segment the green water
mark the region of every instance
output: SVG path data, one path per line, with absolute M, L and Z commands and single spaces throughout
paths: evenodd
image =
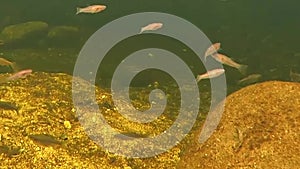
M 191 0 L 187 1 L 179 0 L 172 0 L 161 1 L 155 0 L 149 1 L 141 0 L 119 1 L 90 1 L 86 0 L 76 1 L 70 0 L 62 2 L 58 0 L 48 1 L 29 0 L 23 1 L 12 0 L 10 1 L 2 1 L 0 8 L 0 28 L 1 30 L 7 26 L 30 21 L 42 21 L 47 23 L 50 29 L 56 26 L 73 26 L 80 30 L 70 38 L 63 39 L 58 42 L 53 42 L 41 35 L 15 44 L 0 46 L 0 52 L 2 57 L 15 61 L 23 68 L 30 68 L 35 71 L 56 72 L 63 72 L 71 74 L 78 54 L 85 42 L 93 33 L 104 25 L 122 16 L 139 12 L 147 12 L 152 11 L 169 13 L 184 18 L 195 25 L 204 32 L 212 42 L 222 42 L 222 52 L 231 57 L 238 62 L 249 66 L 249 74 L 254 73 L 258 73 L 263 75 L 263 80 L 269 80 L 273 79 L 290 81 L 289 70 L 292 69 L 297 72 L 300 72 L 300 64 L 299 34 L 300 26 L 299 17 L 300 13 L 298 9 L 300 2 L 295 0 L 284 1 L 278 0 L 261 1 L 257 0 L 246 0 L 242 1 L 234 0 Z M 75 15 L 76 11 L 76 7 L 84 7 L 92 4 L 105 4 L 108 8 L 100 13 L 91 15 L 87 14 Z M 225 67 L 228 86 L 236 87 L 236 81 L 243 77 L 235 70 L 229 67 Z M 104 85 L 108 82 L 115 66 L 112 58 L 110 65 L 100 72 Z M 136 50 L 146 46 L 140 46 L 134 41 L 126 48 L 117 50 L 111 54 L 128 54 L 134 49 Z M 179 47 L 173 44 L 165 47 L 184 58 L 187 53 L 180 52 Z M 195 74 L 205 73 L 205 69 L 200 68 L 192 68 Z M 155 81 L 155 76 L 146 81 L 141 77 L 142 85 Z M 155 38 L 151 41 L 155 44 Z M 100 77 L 97 82 L 101 83 Z M 142 74 L 140 76 L 147 76 Z
M 239 63 L 249 65 L 248 74 L 258 73 L 262 75 L 261 81 L 276 80 L 290 81 L 290 70 L 300 73 L 300 56 L 299 39 L 300 21 L 299 0 L 184 0 L 154 0 L 150 1 L 140 0 L 113 0 L 107 1 L 73 0 L 22 0 L 2 0 L 0 4 L 0 32 L 9 26 L 31 21 L 41 21 L 48 24 L 48 28 L 36 35 L 20 40 L 9 42 L 4 41 L 5 45 L 0 45 L 0 56 L 18 64 L 21 69 L 31 69 L 35 72 L 62 72 L 71 75 L 78 55 L 83 45 L 92 34 L 106 24 L 120 17 L 139 12 L 160 12 L 169 13 L 184 18 L 201 29 L 212 42 L 222 42 L 222 52 Z M 120 62 L 129 54 L 140 49 L 152 47 L 162 48 L 173 52 L 183 59 L 196 76 L 205 72 L 203 65 L 195 53 L 182 43 L 173 39 L 157 35 L 145 34 L 126 39 L 114 46 L 104 59 L 97 73 L 96 84 L 109 89 L 111 79 L 114 71 Z M 132 85 L 147 88 L 144 92 L 137 91 L 133 92 L 133 99 L 141 100 L 148 105 L 148 97 L 143 97 L 150 93 L 149 89 L 156 89 L 155 84 L 159 84 L 161 89 L 171 96 L 168 102 L 167 113 L 174 113 L 167 117 L 173 120 L 177 117 L 176 111 L 179 106 L 180 92 L 177 85 L 173 85 L 174 79 L 167 74 L 156 70 L 149 70 L 139 73 L 134 79 Z M 233 68 L 225 66 L 228 89 L 228 94 L 241 88 L 236 82 L 245 77 Z M 204 80 L 199 83 L 201 95 L 201 105 L 199 111 L 204 117 L 210 105 L 209 80 Z M 76 7 L 84 7 L 92 4 L 105 4 L 108 8 L 99 14 L 76 14 Z M 55 39 L 48 38 L 49 31 L 58 26 L 69 26 L 76 31 Z M 0 73 L 12 72 L 9 68 L 0 65 Z M 166 87 L 162 84 L 169 85 L 171 81 L 172 85 Z

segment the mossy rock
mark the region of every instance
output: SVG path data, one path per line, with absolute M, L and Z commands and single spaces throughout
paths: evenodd
M 46 38 L 47 43 L 49 46 L 68 47 L 76 47 L 81 45 L 82 44 L 81 42 L 80 29 L 74 26 L 57 26 L 50 29 L 47 35 L 47 40 Z
M 48 24 L 44 22 L 38 21 L 32 21 L 28 22 L 12 25 L 5 27 L 2 31 L 0 35 L 0 39 L 2 39 L 3 40 L 5 44 L 21 40 L 23 40 L 29 37 L 47 30 L 48 26 Z
M 47 37 L 51 39 L 60 39 L 58 40 L 62 39 L 71 38 L 75 36 L 76 38 L 76 36 L 79 32 L 79 28 L 72 26 L 56 26 L 49 30 Z
M 259 168 L 285 168 L 294 169 L 299 168 L 300 164 L 300 87 L 300 83 L 272 81 L 262 83 L 249 86 L 242 89 L 228 96 L 226 100 L 224 113 L 218 127 L 208 140 L 202 144 L 199 144 L 196 137 L 195 142 L 184 154 L 177 168 L 189 168 L 194 169 L 199 168 L 209 168 L 220 169 L 229 168 L 233 169 L 242 168 L 246 169 Z

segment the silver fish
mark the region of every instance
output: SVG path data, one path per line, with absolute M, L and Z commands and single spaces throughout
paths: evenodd
M 8 59 L 0 58 L 0 66 L 7 66 L 11 67 L 14 72 L 17 72 L 18 71 L 18 67 L 16 63 L 6 60 Z
M 30 73 L 31 75 L 32 71 L 31 69 L 25 69 L 27 70 L 22 70 L 12 75 L 7 78 L 8 81 L 15 80 L 23 78 L 26 78 Z
M 7 60 L 8 59 L 0 58 L 0 59 L 0 66 L 9 66 L 13 64 L 14 63 Z
M 204 56 L 205 62 L 206 60 L 206 59 L 208 56 L 216 54 L 221 47 L 221 43 L 215 43 L 211 45 L 206 51 Z
M 139 33 L 140 34 L 144 32 L 145 31 L 152 31 L 157 30 L 161 28 L 162 28 L 163 24 L 164 23 L 152 23 L 147 25 L 143 27 L 142 27 Z
M 255 83 L 261 80 L 262 76 L 261 74 L 252 74 L 238 81 L 238 85 L 244 86 L 247 85 Z
M 225 71 L 224 69 L 215 69 L 213 70 L 208 71 L 204 74 L 198 75 L 197 78 L 197 82 L 198 82 L 203 79 L 205 79 L 217 77 L 223 74 Z
M 87 7 L 81 8 L 77 8 L 77 10 L 76 14 L 83 13 L 92 13 L 90 14 L 98 13 L 106 9 L 107 7 L 104 5 L 92 5 Z
M 235 62 L 230 58 L 228 56 L 221 54 L 217 53 L 211 56 L 216 60 L 221 63 L 235 68 L 239 70 L 241 74 L 246 75 L 248 66 L 246 65 L 239 64 Z

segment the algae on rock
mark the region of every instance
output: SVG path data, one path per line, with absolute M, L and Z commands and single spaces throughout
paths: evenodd
M 5 44 L 12 42 L 18 41 L 19 40 L 23 40 L 31 36 L 33 36 L 47 30 L 48 26 L 48 24 L 44 22 L 40 21 L 32 21 L 28 22 L 12 25 L 5 27 L 2 31 L 0 35 L 0 39 L 4 41 Z

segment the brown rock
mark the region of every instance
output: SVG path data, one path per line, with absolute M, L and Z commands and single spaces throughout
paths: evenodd
M 300 84 L 288 82 L 270 81 L 246 87 L 232 94 L 227 98 L 224 112 L 220 124 L 214 133 L 205 143 L 201 144 L 197 143 L 190 147 L 181 158 L 178 168 L 187 168 L 191 169 L 198 168 L 231 168 L 252 168 L 284 168 L 288 169 L 299 168 L 300 164 Z

